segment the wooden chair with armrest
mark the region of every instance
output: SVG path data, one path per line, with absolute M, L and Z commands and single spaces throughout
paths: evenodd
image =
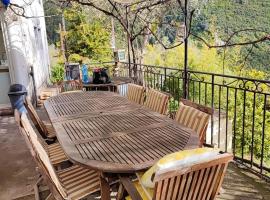
M 210 119 L 214 112 L 212 108 L 207 107 L 193 102 L 185 99 L 181 99 L 180 101 L 180 105 L 179 109 L 176 114 L 175 119 L 178 123 L 195 131 L 196 131 L 200 138 L 200 147 L 204 145 L 206 134 L 207 129 Z
M 134 185 L 130 178 L 126 176 L 120 176 L 121 187 L 125 189 L 130 196 L 126 199 L 139 200 L 164 200 L 168 199 L 173 200 L 185 200 L 189 199 L 194 200 L 214 200 L 218 193 L 222 184 L 227 167 L 230 161 L 232 161 L 233 157 L 231 154 L 225 153 L 217 156 L 205 162 L 201 163 L 192 164 L 192 165 L 177 169 L 177 168 L 161 172 L 154 175 L 153 180 L 155 185 L 153 190 L 143 189 L 138 190 L 141 186 L 139 187 Z M 121 191 L 121 195 L 118 195 L 118 199 L 123 199 L 122 193 Z
M 72 167 L 56 172 L 47 153 L 36 134 L 30 123 L 30 122 L 25 114 L 21 114 L 21 124 L 24 131 L 27 135 L 25 138 L 28 138 L 28 144 L 30 144 L 34 157 L 34 159 L 43 178 L 47 184 L 53 197 L 58 200 L 59 199 L 76 200 L 81 199 L 99 190 L 100 186 L 99 178 L 98 173 L 94 170 L 88 169 L 77 165 L 73 165 Z

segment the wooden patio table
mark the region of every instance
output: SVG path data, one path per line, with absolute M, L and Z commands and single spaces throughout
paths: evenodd
M 143 106 L 132 103 L 126 98 L 112 92 L 96 91 L 90 92 L 79 92 L 63 94 L 48 99 L 44 104 L 50 119 L 56 132 L 57 137 L 68 158 L 75 163 L 98 170 L 100 174 L 102 199 L 109 199 L 109 187 L 107 179 L 105 177 L 112 174 L 128 173 L 132 173 L 147 169 L 164 156 L 170 153 L 186 149 L 198 148 L 199 143 L 199 139 L 196 133 L 189 129 L 181 126 L 171 119 L 167 117 L 154 112 Z

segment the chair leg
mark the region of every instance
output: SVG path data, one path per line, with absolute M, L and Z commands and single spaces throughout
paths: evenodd
M 39 184 L 42 180 L 42 177 L 39 177 L 38 181 L 36 182 L 34 186 L 35 200 L 40 200 L 39 189 Z
M 55 200 L 52 194 L 53 193 L 50 193 L 45 200 Z
M 124 196 L 125 189 L 124 188 L 122 184 L 120 182 L 119 188 L 117 194 L 117 200 L 123 200 Z
M 100 173 L 99 178 L 100 178 L 101 194 L 101 199 L 104 200 L 110 200 L 110 186 L 103 173 Z

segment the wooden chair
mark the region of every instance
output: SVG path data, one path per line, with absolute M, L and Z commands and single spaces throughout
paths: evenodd
M 144 92 L 145 88 L 142 86 L 141 86 L 134 84 L 128 84 L 128 88 L 127 97 L 129 100 L 138 104 L 142 104 L 144 99 Z
M 60 85 L 60 92 L 63 93 L 67 93 L 81 91 L 83 90 L 83 85 L 81 80 L 70 80 L 66 81 L 63 81 Z
M 56 138 L 56 134 L 54 129 L 51 123 L 45 123 L 41 120 L 36 111 L 29 98 L 26 98 L 25 101 L 25 106 L 31 119 L 33 122 L 36 128 L 44 139 L 48 139 L 46 138 L 52 139 Z
M 39 140 L 43 147 L 46 151 L 50 158 L 51 162 L 55 167 L 60 168 L 60 165 L 64 162 L 68 161 L 68 159 L 65 154 L 62 148 L 58 142 L 48 145 L 44 139 L 42 138 L 40 134 L 35 131 L 34 132 Z M 15 109 L 14 114 L 15 120 L 19 126 L 22 133 L 25 130 L 22 130 L 20 116 L 19 112 L 16 110 Z M 30 137 L 26 134 L 22 134 L 27 144 L 27 138 L 24 137 L 26 136 Z M 31 152 L 31 148 L 28 149 L 30 149 Z M 29 147 L 29 145 L 27 146 Z
M 218 155 L 214 158 L 203 163 L 199 163 L 180 169 L 176 169 L 168 170 L 158 174 L 155 174 L 153 179 L 155 184 L 153 191 L 151 193 L 149 190 L 143 189 L 141 185 L 135 187 L 133 182 L 127 177 L 120 176 L 120 180 L 121 184 L 120 188 L 124 188 L 128 193 L 132 200 L 144 200 L 141 195 L 142 191 L 147 198 L 147 199 L 160 200 L 164 200 L 168 199 L 173 200 L 214 200 L 218 193 L 222 184 L 227 167 L 229 162 L 232 161 L 233 157 L 231 154 L 226 153 Z M 122 199 L 123 190 L 119 189 L 118 199 Z M 137 190 L 138 187 L 141 190 Z
M 207 129 L 211 115 L 213 115 L 213 109 L 205 106 L 200 105 L 185 99 L 181 99 L 181 101 L 179 109 L 176 114 L 175 119 L 178 123 L 195 131 L 199 135 L 200 141 L 200 148 L 204 143 Z
M 97 171 L 85 168 L 75 165 L 71 167 L 61 171 L 56 172 L 46 151 L 38 138 L 29 121 L 26 115 L 22 113 L 21 119 L 21 123 L 23 128 L 27 134 L 29 138 L 29 143 L 31 143 L 32 150 L 34 153 L 34 158 L 38 166 L 40 172 L 43 178 L 46 182 L 51 192 L 55 199 L 66 199 L 75 200 L 83 198 L 89 195 L 94 192 L 98 191 L 100 187 L 99 177 Z
M 153 89 L 149 89 L 146 95 L 146 99 L 144 103 L 145 106 L 154 111 L 164 115 L 167 111 L 167 108 L 170 97 L 169 95 L 162 93 Z

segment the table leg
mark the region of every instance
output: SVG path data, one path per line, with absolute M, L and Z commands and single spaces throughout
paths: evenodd
M 124 198 L 124 188 L 122 184 L 120 183 L 117 194 L 117 196 L 116 200 L 123 200 Z
M 103 173 L 100 173 L 99 175 L 100 179 L 101 195 L 101 200 L 110 200 L 110 186 Z

